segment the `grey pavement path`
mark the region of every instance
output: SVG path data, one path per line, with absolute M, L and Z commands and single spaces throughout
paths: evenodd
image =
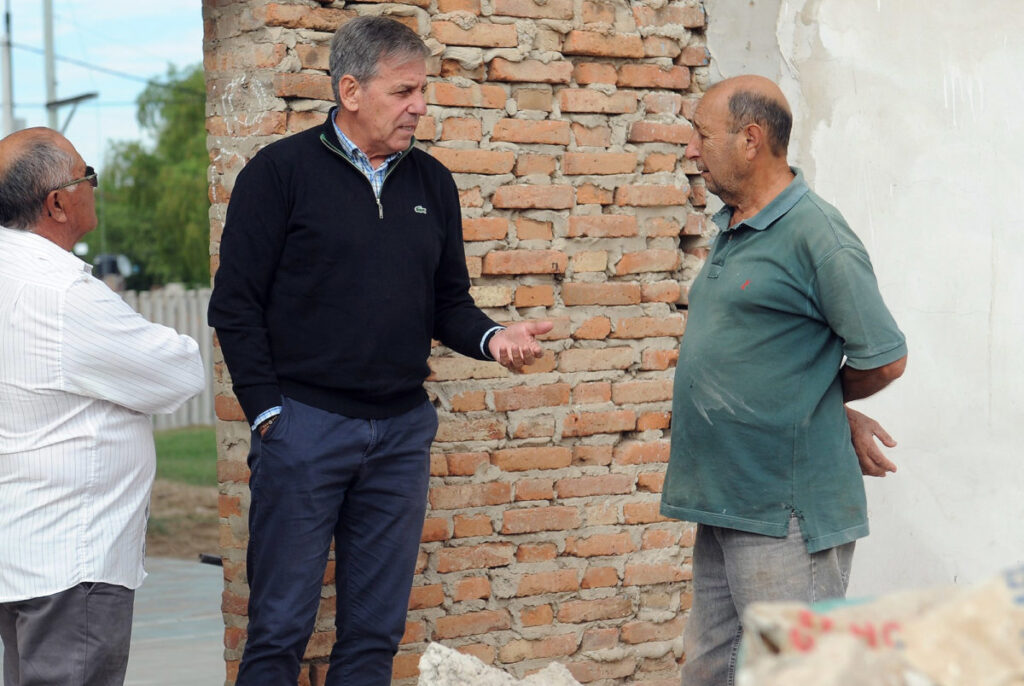
M 191 561 L 162 558 L 146 558 L 148 577 L 136 594 L 130 657 L 125 686 L 221 686 L 226 679 L 223 657 L 223 625 L 220 607 L 223 584 L 221 567 Z M 0 662 L 4 652 L 0 645 Z
M 146 565 L 148 576 L 136 594 L 131 649 L 125 686 L 221 686 L 225 680 L 225 669 L 223 657 L 223 622 L 220 610 L 223 580 L 221 567 L 191 561 L 163 558 L 147 558 Z
M 135 595 L 135 616 L 132 622 L 131 645 L 125 686 L 221 686 L 224 682 L 224 627 L 220 612 L 220 594 L 223 589 L 223 577 L 221 567 L 182 560 L 150 557 L 145 560 L 145 569 L 150 574 Z M 0 663 L 3 659 L 3 646 L 0 644 Z

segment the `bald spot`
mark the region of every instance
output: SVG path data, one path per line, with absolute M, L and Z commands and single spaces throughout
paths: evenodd
M 54 142 L 60 147 L 66 150 L 70 145 L 63 136 L 51 129 L 44 127 L 33 127 L 15 132 L 0 140 L 0 176 L 6 174 L 10 166 L 18 160 L 21 156 L 31 145 L 41 142 Z
M 792 112 L 788 102 L 778 85 L 769 79 L 755 75 L 742 75 L 724 80 L 712 86 L 706 93 L 705 97 L 714 94 L 726 101 L 738 92 L 746 92 L 759 95 L 773 101 L 792 117 Z

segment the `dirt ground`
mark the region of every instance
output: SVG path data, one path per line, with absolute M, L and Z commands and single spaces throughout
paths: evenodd
M 218 492 L 216 487 L 194 486 L 157 479 L 154 483 L 150 511 L 150 518 L 147 536 L 147 556 L 167 557 L 196 560 L 200 552 L 218 556 Z

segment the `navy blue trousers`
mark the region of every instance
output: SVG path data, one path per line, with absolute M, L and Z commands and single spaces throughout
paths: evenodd
M 314 627 L 331 540 L 335 540 L 337 605 L 336 636 L 326 680 L 327 686 L 386 686 L 391 683 L 392 661 L 404 632 L 408 601 L 424 518 L 429 475 L 429 449 L 437 428 L 437 414 L 429 401 L 398 417 L 370 420 L 349 418 L 284 398 L 282 414 L 262 439 L 254 432 L 249 457 L 251 495 L 247 571 L 250 590 L 248 636 L 235 686 L 296 684 L 304 650 Z

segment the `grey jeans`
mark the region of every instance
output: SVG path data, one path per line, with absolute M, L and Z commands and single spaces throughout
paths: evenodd
M 845 597 L 855 544 L 851 543 L 812 554 L 807 552 L 796 516 L 790 518 L 788 537 L 777 538 L 706 525 L 698 525 L 693 557 L 694 601 L 684 633 L 685 662 L 682 671 L 682 686 L 734 686 L 737 654 L 742 633 L 741 617 L 748 604 L 758 601 L 793 601 L 808 602 Z
M 0 633 L 4 646 L 4 686 L 120 686 L 124 683 L 129 651 L 134 599 L 134 591 L 121 586 L 102 583 L 81 583 L 67 590 L 50 596 L 0 604 Z

